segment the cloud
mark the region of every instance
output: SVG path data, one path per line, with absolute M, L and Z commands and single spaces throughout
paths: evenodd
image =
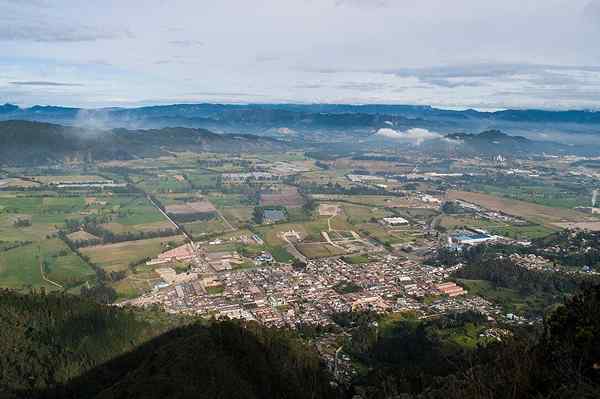
M 280 60 L 283 57 L 276 55 L 260 54 L 255 57 L 255 61 L 259 63 L 267 62 L 271 62 Z
M 104 30 L 94 27 L 81 25 L 77 26 L 54 26 L 50 25 L 45 22 L 39 22 L 34 24 L 22 23 L 17 23 L 0 18 L 0 40 L 5 41 L 23 41 L 46 42 L 84 42 L 122 38 L 130 38 L 134 36 L 126 30 Z
M 406 141 L 416 145 L 419 145 L 425 141 L 430 140 L 444 138 L 441 134 L 430 131 L 426 129 L 418 128 L 412 128 L 405 131 L 400 131 L 389 128 L 380 128 L 375 134 L 375 136 L 397 140 L 402 141 Z
M 192 47 L 203 46 L 205 43 L 203 41 L 187 39 L 185 40 L 175 40 L 169 41 L 169 44 L 176 46 L 183 47 Z
M 378 8 L 382 7 L 386 7 L 390 5 L 390 0 L 336 0 L 334 4 L 338 7 L 350 6 L 351 7 L 374 7 Z
M 75 83 L 56 82 L 50 81 L 12 81 L 14 82 L 9 82 L 10 84 L 20 86 L 63 86 L 68 87 L 83 86 L 83 84 Z
M 128 38 L 133 37 L 132 33 L 125 29 L 104 24 L 98 26 L 82 23 L 82 16 L 65 11 L 57 2 L 38 0 L 10 1 L 0 0 L 0 41 L 27 41 L 47 43 L 56 42 L 86 42 L 109 39 Z

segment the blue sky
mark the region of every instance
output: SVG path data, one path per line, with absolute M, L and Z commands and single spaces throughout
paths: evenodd
M 0 101 L 22 105 L 49 104 L 90 107 L 192 102 L 313 102 L 427 104 L 441 107 L 490 109 L 535 107 L 552 109 L 600 107 L 600 0 L 485 0 L 228 0 L 212 1 L 146 0 L 142 1 L 0 0 Z

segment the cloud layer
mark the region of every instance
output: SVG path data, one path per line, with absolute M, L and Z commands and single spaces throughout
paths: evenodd
M 175 4 L 159 0 L 105 1 L 47 0 L 0 0 L 0 100 L 27 105 L 42 103 L 87 106 L 137 105 L 170 102 L 313 102 L 425 104 L 450 108 L 600 108 L 600 47 L 596 43 L 600 33 L 600 0 L 513 0 L 482 2 L 478 0 L 303 0 L 213 1 L 179 0 Z

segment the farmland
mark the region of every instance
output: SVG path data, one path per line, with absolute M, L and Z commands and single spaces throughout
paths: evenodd
M 498 197 L 486 194 L 461 191 L 450 191 L 448 194 L 448 199 L 461 199 L 481 206 L 488 209 L 503 212 L 507 214 L 523 218 L 530 221 L 547 225 L 554 223 L 565 222 L 578 222 L 592 220 L 590 216 L 568 209 L 550 207 L 527 202 Z
M 156 256 L 167 248 L 167 243 L 172 242 L 178 243 L 184 239 L 180 236 L 174 237 L 158 238 L 95 246 L 88 247 L 80 249 L 82 253 L 90 258 L 90 261 L 107 271 L 126 271 L 130 263 L 135 263 L 150 257 Z

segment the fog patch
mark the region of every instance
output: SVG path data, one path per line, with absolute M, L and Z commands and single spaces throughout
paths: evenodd
M 390 139 L 401 141 L 408 142 L 415 145 L 419 145 L 428 140 L 441 139 L 445 137 L 438 133 L 430 131 L 426 129 L 420 128 L 412 128 L 404 131 L 400 131 L 389 128 L 380 128 L 375 134 L 375 136 Z

